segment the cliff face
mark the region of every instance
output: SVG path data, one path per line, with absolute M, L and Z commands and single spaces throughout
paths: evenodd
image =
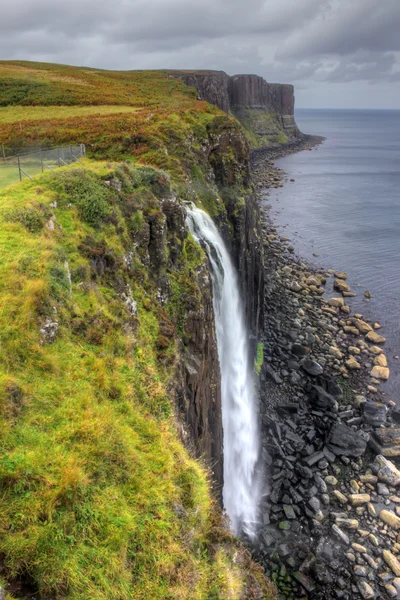
M 250 74 L 241 74 L 230 77 L 222 71 L 192 71 L 171 73 L 171 76 L 179 77 L 188 85 L 196 88 L 200 98 L 217 106 L 224 111 L 235 115 L 252 137 L 251 141 L 254 146 L 270 145 L 276 143 L 285 143 L 297 137 L 299 133 L 294 119 L 294 89 L 292 85 L 285 84 L 269 83 L 259 76 Z

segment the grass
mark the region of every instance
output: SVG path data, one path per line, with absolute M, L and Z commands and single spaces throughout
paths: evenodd
M 79 174 L 65 181 L 66 168 L 58 174 L 44 174 L 38 183 L 27 181 L 0 194 L 0 290 L 1 296 L 0 403 L 2 420 L 0 435 L 3 457 L 0 461 L 0 542 L 8 576 L 26 576 L 36 581 L 41 595 L 75 599 L 92 598 L 204 598 L 213 576 L 214 562 L 208 540 L 212 503 L 206 474 L 200 464 L 191 459 L 175 436 L 167 390 L 168 372 L 157 362 L 158 310 L 151 284 L 146 291 L 123 271 L 124 235 L 118 235 L 113 225 L 93 228 L 79 209 L 68 208 L 74 188 L 84 182 L 97 194 L 101 185 L 105 195 L 110 194 L 98 175 Z M 139 307 L 135 335 L 124 330 L 130 318 L 107 277 L 91 283 L 90 260 L 86 252 L 78 250 L 87 236 L 91 236 L 93 252 L 104 244 L 111 248 L 114 262 L 112 278 L 127 277 Z M 40 328 L 48 319 L 58 319 L 59 332 L 53 344 L 44 343 Z M 57 196 L 59 207 L 54 213 L 60 228 L 51 233 L 43 225 L 52 210 L 48 206 Z M 31 229 L 24 214 L 39 214 L 39 227 Z M 72 274 L 72 297 L 70 293 L 65 263 Z M 187 580 L 197 581 L 188 596 Z M 128 227 L 121 214 L 117 216 L 120 226 Z
M 17 166 L 11 165 L 5 165 L 0 162 L 0 189 L 16 183 L 20 181 L 19 170 Z
M 125 106 L 115 105 L 113 106 L 4 106 L 0 107 L 0 123 L 22 123 L 26 121 L 36 121 L 46 119 L 50 119 L 67 118 L 79 116 L 86 116 L 95 114 L 100 115 L 126 113 L 135 113 L 139 108 L 132 106 Z
M 2 61 L 0 65 L 0 105 L 6 106 L 7 122 L 0 123 L 0 143 L 10 148 L 85 143 L 90 157 L 77 165 L 46 172 L 0 192 L 0 585 L 12 582 L 13 598 L 35 597 L 62 600 L 169 600 L 233 600 L 252 597 L 255 581 L 266 599 L 275 597 L 272 589 L 244 550 L 228 533 L 211 493 L 209 475 L 201 462 L 190 457 L 177 432 L 173 388 L 177 359 L 185 332 L 185 302 L 202 299 L 193 274 L 206 258 L 191 238 L 168 240 L 164 253 L 167 259 L 172 245 L 181 258 L 163 268 L 172 288 L 170 305 L 161 305 L 153 271 L 146 261 L 147 247 L 143 229 L 163 217 L 159 199 L 186 188 L 194 164 L 201 189 L 200 202 L 215 208 L 220 201 L 210 173 L 206 144 L 240 135 L 237 123 L 214 107 L 198 101 L 194 92 L 164 72 L 111 72 L 47 64 Z M 239 177 L 241 170 L 229 146 L 221 152 L 224 168 Z M 115 178 L 123 184 L 121 194 L 105 182 Z M 136 310 L 128 310 L 127 295 L 134 299 Z M 107 110 L 119 104 L 123 114 Z M 27 116 L 20 128 L 20 110 Z

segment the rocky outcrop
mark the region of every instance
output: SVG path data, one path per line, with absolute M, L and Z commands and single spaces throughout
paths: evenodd
M 180 71 L 171 73 L 170 75 L 181 78 L 187 86 L 197 88 L 200 99 L 205 100 L 211 104 L 218 106 L 222 110 L 228 114 L 230 110 L 229 87 L 229 77 L 224 71 Z
M 224 111 L 235 115 L 242 123 L 246 129 L 260 137 L 256 145 L 269 145 L 273 143 L 285 143 L 297 137 L 299 133 L 294 118 L 294 90 L 293 85 L 273 83 L 269 83 L 259 76 L 251 74 L 241 74 L 230 77 L 222 71 L 180 71 L 171 73 L 171 76 L 179 77 L 188 85 L 197 89 L 199 98 L 217 106 Z

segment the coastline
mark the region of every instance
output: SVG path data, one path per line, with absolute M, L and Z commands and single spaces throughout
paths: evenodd
M 379 324 L 367 323 L 361 315 L 353 315 L 346 303 L 350 291 L 346 274 L 340 272 L 335 279 L 337 290 L 327 302 L 323 297 L 326 283 L 334 277 L 334 272 L 312 267 L 298 257 L 287 239 L 277 234 L 277 228 L 270 219 L 264 196 L 267 188 L 283 186 L 282 171 L 274 166 L 272 161 L 288 153 L 311 149 L 325 138 L 306 136 L 289 148 L 258 150 L 252 156 L 253 177 L 263 214 L 266 293 L 265 297 L 264 366 L 261 375 L 261 404 L 263 460 L 268 466 L 268 488 L 262 507 L 263 529 L 254 555 L 264 566 L 283 598 L 317 598 L 394 598 L 400 590 L 400 561 L 396 558 L 400 551 L 400 499 L 397 495 L 400 473 L 394 464 L 400 454 L 400 412 L 379 387 L 379 380 L 370 376 L 372 369 L 381 376 L 387 375 Z

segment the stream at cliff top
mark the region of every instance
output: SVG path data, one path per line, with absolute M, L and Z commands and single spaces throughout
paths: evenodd
M 246 329 L 243 307 L 236 272 L 224 242 L 212 220 L 205 212 L 193 206 L 187 209 L 187 224 L 191 233 L 197 242 L 204 247 L 210 261 L 217 342 L 221 373 L 222 411 L 224 449 L 224 475 L 223 502 L 235 534 L 245 533 L 252 538 L 256 536 L 258 509 L 261 484 L 256 469 L 260 448 L 260 439 L 258 417 L 258 405 L 252 368 L 249 361 L 248 333 Z

